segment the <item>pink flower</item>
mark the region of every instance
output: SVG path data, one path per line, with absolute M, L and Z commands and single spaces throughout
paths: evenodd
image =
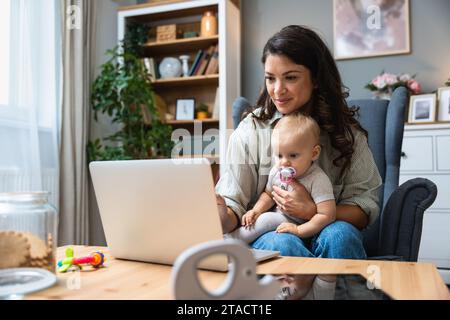
M 391 86 L 398 82 L 397 76 L 393 74 L 389 74 L 387 73 L 383 75 L 384 80 L 388 86 Z
M 391 93 L 398 87 L 403 86 L 407 88 L 412 94 L 418 94 L 422 91 L 421 86 L 414 78 L 416 77 L 407 73 L 397 74 L 399 75 L 383 72 L 377 76 L 369 83 L 364 87 L 377 93 Z
M 416 80 L 412 79 L 413 80 L 409 80 L 407 83 L 408 88 L 415 94 L 419 94 L 421 91 L 421 87 L 419 83 Z
M 372 80 L 372 84 L 379 89 L 381 89 L 385 87 L 386 85 L 386 83 L 383 76 L 377 76 L 376 78 Z
M 399 76 L 399 80 L 405 82 L 407 82 L 413 78 L 408 74 L 403 74 Z

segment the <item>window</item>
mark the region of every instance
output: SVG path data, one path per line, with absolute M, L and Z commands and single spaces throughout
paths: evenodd
M 49 128 L 53 126 L 55 121 L 55 114 L 58 103 L 60 62 L 59 43 L 60 32 L 58 23 L 59 19 L 56 3 L 61 0 L 27 1 L 0 0 L 0 124 L 16 125 L 23 126 L 36 125 L 40 128 Z M 31 118 L 36 119 L 37 123 L 31 122 Z
M 0 0 L 0 192 L 15 192 L 45 190 L 52 192 L 51 204 L 58 205 L 58 172 L 59 106 L 61 55 L 61 12 L 57 6 L 61 0 Z
M 9 104 L 9 72 L 10 38 L 10 0 L 1 0 L 0 3 L 0 69 L 0 106 Z

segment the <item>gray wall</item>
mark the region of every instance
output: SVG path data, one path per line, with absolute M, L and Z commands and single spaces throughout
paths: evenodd
M 450 76 L 450 41 L 448 41 L 448 32 L 450 28 L 450 0 L 410 0 L 410 11 L 411 53 L 402 55 L 367 58 L 338 61 L 338 67 L 343 78 L 344 84 L 350 88 L 351 98 L 367 98 L 372 97 L 370 91 L 364 89 L 365 84 L 382 71 L 397 73 L 405 72 L 412 74 L 417 73 L 416 79 L 421 83 L 425 92 L 430 92 L 443 85 Z M 306 25 L 319 32 L 330 48 L 333 49 L 333 9 L 331 0 L 244 0 L 241 7 L 242 19 L 242 62 L 242 95 L 254 102 L 263 83 L 263 70 L 260 60 L 262 50 L 266 41 L 277 31 L 284 26 L 291 24 L 299 24 Z
M 118 0 L 114 1 L 108 0 L 95 0 L 97 3 L 97 17 L 96 26 L 97 30 L 96 39 L 96 47 L 95 62 L 96 66 L 95 75 L 99 74 L 101 64 L 105 63 L 109 57 L 105 55 L 106 50 L 110 49 L 117 45 L 117 9 L 119 5 L 126 5 L 135 4 L 134 0 Z M 90 182 L 89 199 L 89 218 L 90 226 L 89 230 L 90 244 L 98 246 L 106 245 L 106 243 L 93 188 Z M 98 114 L 99 122 L 94 122 L 92 112 L 90 138 L 93 139 L 105 137 L 115 132 L 117 128 L 111 121 L 109 117 Z
M 136 4 L 134 0 L 117 0 L 113 1 L 109 0 L 97 0 L 97 17 L 96 26 L 97 30 L 96 41 L 96 49 L 95 62 L 96 66 L 95 75 L 97 76 L 100 72 L 100 66 L 110 58 L 104 54 L 105 52 L 117 45 L 117 9 L 119 6 Z M 91 121 L 91 138 L 101 138 L 116 132 L 117 126 L 111 123 L 110 119 L 106 116 L 98 114 L 99 120 L 98 122 Z

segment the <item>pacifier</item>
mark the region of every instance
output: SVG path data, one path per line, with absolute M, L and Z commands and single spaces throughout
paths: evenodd
M 288 190 L 288 186 L 293 179 L 295 178 L 296 174 L 296 170 L 292 167 L 284 167 L 279 169 L 279 174 L 281 183 L 280 187 L 284 190 Z

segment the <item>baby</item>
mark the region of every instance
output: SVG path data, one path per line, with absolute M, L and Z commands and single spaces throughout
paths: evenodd
M 242 226 L 227 236 L 240 239 L 248 243 L 252 242 L 264 233 L 271 231 L 291 233 L 301 238 L 309 238 L 317 234 L 326 226 L 335 220 L 336 208 L 332 185 L 328 177 L 318 165 L 313 162 L 319 158 L 321 148 L 319 140 L 320 134 L 320 128 L 313 118 L 299 114 L 293 114 L 285 116 L 278 121 L 272 134 L 272 153 L 276 160 L 276 164 L 270 171 L 265 191 L 260 196 L 254 207 L 242 216 L 241 222 Z M 274 184 L 289 191 L 293 189 L 286 180 L 285 172 L 292 172 L 294 178 L 306 188 L 317 207 L 317 212 L 308 222 L 284 213 L 278 208 L 274 211 L 269 211 L 275 204 L 272 194 Z

